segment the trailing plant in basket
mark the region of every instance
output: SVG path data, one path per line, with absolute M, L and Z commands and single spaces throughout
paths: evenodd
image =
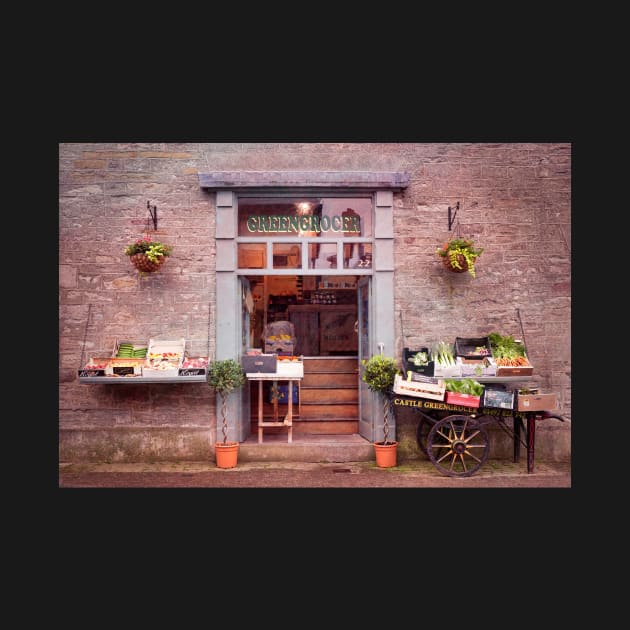
M 209 386 L 213 388 L 221 397 L 221 407 L 222 423 L 223 443 L 227 443 L 227 427 L 226 406 L 227 396 L 234 391 L 242 386 L 246 381 L 245 373 L 239 363 L 232 359 L 225 359 L 223 360 L 215 360 L 208 365 L 208 371 L 206 379 Z
M 463 239 L 457 238 L 449 241 L 436 251 L 437 255 L 443 258 L 445 263 L 452 271 L 459 272 L 467 271 L 474 279 L 476 276 L 475 267 L 475 263 L 478 257 L 483 253 L 484 249 L 475 247 L 474 242 L 470 239 Z
M 362 363 L 365 368 L 361 379 L 367 384 L 369 389 L 381 395 L 383 399 L 383 416 L 384 424 L 383 428 L 384 434 L 383 445 L 394 443 L 388 441 L 390 403 L 389 394 L 393 387 L 395 381 L 395 377 L 399 372 L 398 366 L 393 358 L 381 355 L 374 355 L 368 360 L 363 359 Z
M 172 253 L 173 247 L 146 237 L 137 240 L 125 248 L 124 253 L 129 256 L 132 263 L 142 272 L 149 272 L 156 271 L 166 258 Z

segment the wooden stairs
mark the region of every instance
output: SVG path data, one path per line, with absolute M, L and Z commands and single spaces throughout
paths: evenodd
M 293 434 L 332 434 L 345 435 L 358 433 L 358 357 L 304 357 L 304 376 L 299 387 L 300 405 L 294 404 Z M 257 386 L 251 389 L 251 412 L 252 432 L 257 431 Z M 271 418 L 273 414 L 273 406 L 269 401 L 268 384 L 263 389 L 265 398 L 263 408 L 265 418 Z M 277 429 L 273 428 L 265 428 L 265 434 L 273 434 Z M 286 413 L 286 404 L 279 406 L 281 415 Z

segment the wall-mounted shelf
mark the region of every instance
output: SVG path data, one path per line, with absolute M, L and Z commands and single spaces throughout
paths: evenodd
M 90 384 L 109 384 L 113 385 L 126 384 L 138 384 L 157 383 L 161 384 L 202 383 L 206 383 L 206 375 L 198 376 L 184 376 L 162 377 L 145 376 L 123 377 L 100 376 L 90 377 L 78 377 L 79 383 Z

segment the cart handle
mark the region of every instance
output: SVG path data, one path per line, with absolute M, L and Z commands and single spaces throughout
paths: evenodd
M 535 415 L 540 415 L 542 419 L 549 419 L 554 418 L 564 422 L 567 420 L 562 415 L 549 411 L 541 411 L 540 413 Z

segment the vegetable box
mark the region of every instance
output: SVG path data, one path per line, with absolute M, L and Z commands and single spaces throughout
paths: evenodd
M 486 387 L 484 391 L 483 400 L 483 407 L 509 409 L 514 409 L 514 404 L 515 392 L 496 389 Z
M 178 376 L 198 376 L 207 375 L 208 357 L 185 357 L 178 371 Z
M 474 338 L 466 338 L 458 337 L 455 339 L 454 352 L 455 356 L 479 360 L 488 357 L 492 357 L 492 349 L 489 338 L 489 337 Z
M 286 357 L 279 355 L 277 362 L 277 372 L 278 376 L 288 377 L 303 378 L 304 374 L 304 363 L 295 356 L 288 356 Z
M 497 367 L 492 357 L 486 357 L 481 360 L 469 359 L 461 357 L 457 357 L 457 362 L 461 367 L 461 376 L 465 377 L 486 376 L 495 376 L 497 373 Z
M 430 360 L 431 356 L 429 349 L 426 347 L 422 347 L 417 350 L 411 350 L 406 347 L 403 350 L 403 363 L 404 371 L 406 372 L 410 371 L 428 376 L 434 376 L 434 361 Z M 418 353 L 426 353 L 426 365 L 417 365 L 414 359 Z
M 127 358 L 113 357 L 109 359 L 109 363 L 105 371 L 105 376 L 139 376 L 143 375 L 143 367 L 146 359 L 141 358 Z
M 179 375 L 179 369 L 182 364 L 185 351 L 185 337 L 180 339 L 170 340 L 150 339 L 147 353 L 142 372 L 142 376 L 165 377 L 173 377 Z
M 463 394 L 454 392 L 446 392 L 445 402 L 449 404 L 465 406 L 477 408 L 480 406 L 481 397 L 467 394 Z
M 84 367 L 78 370 L 78 375 L 80 378 L 106 376 L 106 370 L 110 363 L 110 357 L 93 357 L 88 360 Z
M 433 375 L 436 377 L 446 377 L 444 378 L 461 377 L 462 375 L 462 365 L 457 363 L 454 365 L 447 366 L 438 362 L 434 362 L 434 371 Z
M 148 350 L 148 345 L 146 341 L 139 341 L 119 340 L 116 338 L 113 351 L 111 356 L 114 358 L 139 358 L 143 359 L 146 357 Z
M 444 382 L 440 380 L 436 383 L 417 381 L 404 380 L 400 374 L 396 374 L 393 389 L 394 393 L 441 401 L 444 400 L 445 387 Z
M 557 394 L 553 393 L 546 394 L 526 395 L 519 394 L 517 398 L 518 411 L 534 411 L 555 410 L 557 407 Z
M 246 373 L 254 373 L 258 372 L 263 373 L 276 373 L 277 369 L 277 354 L 257 354 L 255 355 L 243 355 L 241 358 L 241 365 Z
M 497 365 L 496 370 L 496 376 L 532 376 L 534 367 L 530 365 L 524 366 L 501 366 Z

